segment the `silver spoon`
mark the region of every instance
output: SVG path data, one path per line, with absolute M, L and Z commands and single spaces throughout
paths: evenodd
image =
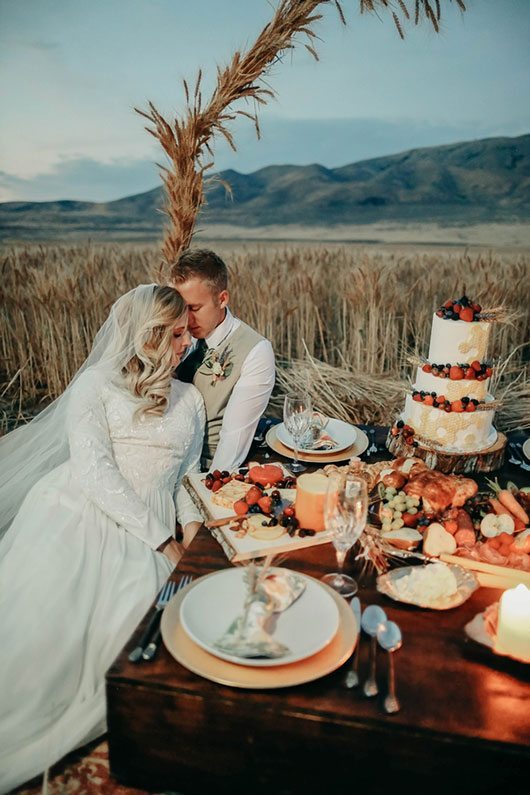
M 377 632 L 377 639 L 382 648 L 388 652 L 388 693 L 384 701 L 384 708 L 386 712 L 392 714 L 400 710 L 400 704 L 395 694 L 395 677 L 393 652 L 399 649 L 402 644 L 402 635 L 399 627 L 395 622 L 387 621 L 379 625 Z
M 356 647 L 353 655 L 352 664 L 345 678 L 345 684 L 347 688 L 352 688 L 358 686 L 359 682 L 358 669 L 359 650 L 360 646 L 361 620 L 361 608 L 359 598 L 355 596 L 352 600 L 350 605 L 356 620 L 358 633 Z
M 370 697 L 377 695 L 378 689 L 376 678 L 377 633 L 379 625 L 386 621 L 387 617 L 385 611 L 380 607 L 376 605 L 370 605 L 364 610 L 361 620 L 361 628 L 371 637 L 370 656 L 370 666 L 369 675 L 364 685 L 363 690 L 365 696 Z

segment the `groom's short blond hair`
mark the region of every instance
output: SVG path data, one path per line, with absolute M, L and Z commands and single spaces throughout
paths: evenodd
M 171 282 L 175 287 L 195 277 L 207 282 L 213 292 L 219 293 L 228 289 L 228 269 L 221 257 L 211 250 L 203 248 L 186 249 L 178 258 L 171 268 Z

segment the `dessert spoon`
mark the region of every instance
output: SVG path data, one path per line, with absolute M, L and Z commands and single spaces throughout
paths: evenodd
M 395 678 L 393 652 L 400 648 L 402 644 L 402 636 L 399 626 L 394 622 L 390 621 L 386 621 L 379 625 L 377 632 L 377 639 L 382 648 L 388 652 L 388 693 L 384 701 L 384 708 L 387 713 L 391 714 L 400 710 L 400 704 L 395 693 Z
M 370 654 L 370 666 L 369 675 L 364 685 L 363 690 L 365 696 L 370 697 L 377 695 L 378 689 L 376 678 L 377 631 L 380 625 L 387 620 L 386 612 L 380 607 L 376 605 L 370 605 L 363 611 L 361 621 L 361 628 L 371 637 Z

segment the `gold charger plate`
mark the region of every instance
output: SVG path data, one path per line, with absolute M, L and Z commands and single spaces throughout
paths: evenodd
M 164 643 L 171 655 L 182 665 L 194 673 L 217 683 L 234 687 L 250 689 L 273 689 L 293 686 L 315 680 L 332 672 L 341 666 L 351 655 L 358 640 L 359 630 L 355 617 L 347 601 L 328 586 L 318 581 L 321 586 L 328 591 L 335 601 L 339 610 L 339 627 L 337 633 L 327 646 L 316 654 L 297 662 L 286 665 L 262 668 L 257 668 L 229 662 L 210 654 L 193 642 L 184 630 L 180 622 L 180 605 L 187 593 L 206 577 L 214 576 L 216 572 L 198 579 L 182 590 L 178 591 L 163 611 L 161 622 L 161 632 Z
M 356 439 L 354 443 L 347 448 L 336 452 L 331 451 L 328 453 L 308 453 L 300 452 L 298 457 L 300 461 L 325 465 L 325 464 L 343 461 L 347 460 L 354 456 L 359 456 L 369 447 L 369 441 L 368 437 L 362 430 L 355 426 L 356 432 Z M 287 458 L 294 459 L 294 451 L 286 446 L 277 438 L 276 427 L 272 426 L 267 433 L 265 439 L 269 447 L 277 453 Z

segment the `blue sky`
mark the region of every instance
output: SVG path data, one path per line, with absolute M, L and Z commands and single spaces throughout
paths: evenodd
M 0 0 L 0 98 L 3 118 L 0 130 L 0 201 L 70 199 L 104 201 L 147 190 L 160 184 L 157 162 L 164 162 L 163 153 L 134 110 L 152 100 L 161 112 L 171 117 L 184 109 L 182 77 L 193 83 L 199 67 L 203 69 L 205 97 L 214 85 L 216 64 L 225 64 L 236 49 L 247 48 L 273 13 L 268 0 L 21 0 Z M 466 0 L 467 12 L 462 15 L 455 2 L 442 1 L 444 16 L 439 35 L 428 26 L 408 26 L 405 42 L 400 39 L 388 14 L 360 16 L 357 0 L 342 0 L 348 24 L 343 28 L 333 7 L 324 8 L 324 19 L 314 27 L 320 59 L 316 64 L 301 44 L 273 69 L 267 80 L 278 94 L 260 113 L 263 138 L 257 142 L 251 122 L 238 122 L 233 128 L 238 149 L 234 155 L 223 142 L 215 146 L 215 170 L 230 168 L 247 173 L 266 165 L 318 163 L 330 167 L 413 148 L 500 135 L 515 136 L 530 132 L 530 0 Z

